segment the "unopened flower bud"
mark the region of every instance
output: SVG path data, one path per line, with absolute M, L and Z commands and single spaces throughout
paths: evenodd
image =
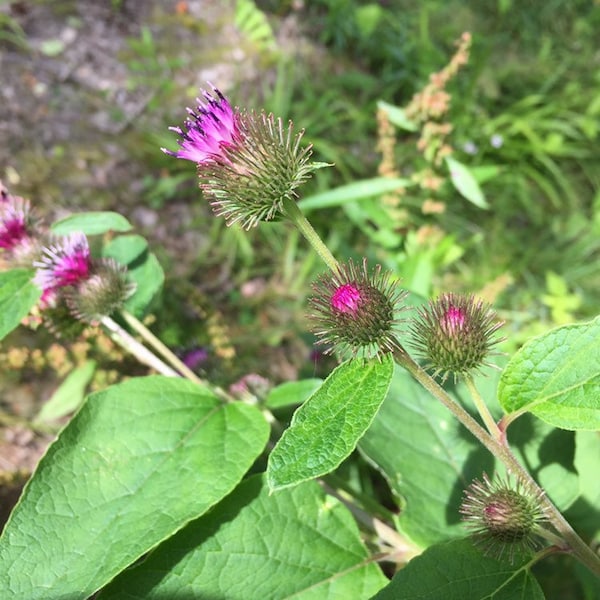
M 66 303 L 75 317 L 83 321 L 93 323 L 100 321 L 103 316 L 107 316 L 123 306 L 124 302 L 135 291 L 135 285 L 127 280 L 127 269 L 111 258 L 92 261 L 90 275 L 76 286 L 69 288 L 65 293 Z
M 411 325 L 412 345 L 427 362 L 427 367 L 432 369 L 436 375 L 441 374 L 444 380 L 451 372 L 455 375 L 465 374 L 478 369 L 487 364 L 485 360 L 493 346 L 501 340 L 493 335 L 502 326 L 502 322 L 497 322 L 495 313 L 487 304 L 470 296 L 447 293 L 428 303 L 426 307 L 418 309 L 418 316 Z
M 547 520 L 545 513 L 541 506 L 542 493 L 528 492 L 519 481 L 513 487 L 508 481 L 496 480 L 492 483 L 485 473 L 482 481 L 476 480 L 465 490 L 460 510 L 468 527 L 471 531 L 474 542 L 482 547 L 484 552 L 500 558 L 506 553 L 512 562 L 516 554 L 521 554 L 536 548 L 539 544 L 540 538 L 538 534 L 541 523 Z
M 322 163 L 310 163 L 311 146 L 300 148 L 303 131 L 295 134 L 291 121 L 286 129 L 280 119 L 275 119 L 273 115 L 241 111 L 232 108 L 228 100 L 214 87 L 212 93 L 204 92 L 204 100 L 198 99 L 197 110 L 188 109 L 188 118 L 183 127 L 170 128 L 180 135 L 180 150 L 175 152 L 163 149 L 165 153 L 197 163 L 200 186 L 209 199 L 215 214 L 224 216 L 228 224 L 239 222 L 245 229 L 257 225 L 259 221 L 272 220 L 280 213 L 285 199 L 296 199 L 296 189 L 309 178 L 313 171 L 326 165 Z
M 396 338 L 400 305 L 405 293 L 398 288 L 396 282 L 392 281 L 390 273 L 382 273 L 380 265 L 376 266 L 372 273 L 368 272 L 365 258 L 361 267 L 350 261 L 340 267 L 337 273 L 323 276 L 314 285 L 314 295 L 309 301 L 314 312 L 312 316 L 314 333 L 319 339 L 318 343 L 328 345 L 326 352 L 336 352 L 341 358 L 349 355 L 368 357 L 379 356 L 383 353 L 393 351 L 400 346 Z

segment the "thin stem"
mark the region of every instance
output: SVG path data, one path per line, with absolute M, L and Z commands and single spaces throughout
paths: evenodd
M 225 390 L 208 382 L 199 377 L 186 365 L 158 338 L 135 317 L 126 311 L 123 310 L 121 314 L 125 320 L 139 335 L 168 361 L 173 368 L 177 369 L 176 375 L 182 375 L 187 379 L 199 385 L 209 388 L 217 396 L 225 402 L 231 402 L 232 398 Z
M 338 262 L 316 232 L 310 223 L 303 214 L 295 201 L 291 199 L 287 198 L 283 200 L 283 209 L 286 215 L 297 227 L 320 257 L 333 272 L 337 272 L 339 267 Z
M 489 434 L 467 411 L 448 395 L 444 389 L 419 366 L 408 354 L 402 347 L 394 352 L 394 357 L 397 363 L 407 369 L 412 376 L 428 391 L 454 414 L 459 421 L 484 445 L 489 448 L 490 441 L 494 442 L 498 445 Z
M 170 377 L 177 377 L 180 375 L 168 366 L 159 358 L 134 338 L 117 323 L 107 315 L 101 318 L 101 324 L 107 329 L 111 338 L 122 347 L 133 355 L 141 362 L 149 366 L 163 375 Z
M 409 356 L 403 348 L 399 348 L 394 353 L 394 357 L 397 363 L 407 369 L 420 384 L 453 413 L 464 426 L 496 457 L 500 460 L 513 475 L 519 479 L 531 490 L 539 494 L 542 507 L 549 520 L 576 557 L 594 573 L 600 577 L 600 558 L 577 534 L 561 513 L 547 497 L 544 492 L 524 467 L 520 464 L 507 445 L 496 439 L 487 432 L 456 402 Z
M 122 310 L 121 315 L 130 327 L 133 329 L 169 363 L 169 364 L 186 378 L 193 382 L 203 385 L 206 383 L 200 378 L 184 363 L 158 338 L 138 319 L 126 310 Z
M 395 550 L 394 555 L 398 560 L 400 555 L 402 562 L 407 562 L 412 558 L 422 552 L 417 547 L 411 544 L 394 529 L 376 517 L 356 505 L 352 496 L 335 489 L 320 479 L 319 482 L 326 492 L 335 497 L 347 507 L 357 520 L 378 536 L 377 537 Z
M 470 374 L 465 374 L 464 380 L 468 390 L 479 413 L 490 434 L 498 441 L 502 441 L 505 437 L 492 416 L 487 406 L 476 387 L 472 377 Z

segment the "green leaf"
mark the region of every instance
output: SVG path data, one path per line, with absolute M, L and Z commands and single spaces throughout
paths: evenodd
M 30 600 L 54 598 L 86 598 L 108 582 L 118 573 L 191 520 L 203 514 L 233 489 L 263 449 L 268 437 L 268 425 L 255 407 L 239 403 L 224 405 L 209 390 L 181 379 L 154 376 L 132 379 L 91 396 L 43 457 L 0 538 L 0 589 L 11 597 Z
M 598 475 L 598 465 L 600 465 L 600 432 L 578 431 L 575 434 L 575 448 L 574 465 L 579 476 L 580 488 L 580 495 L 576 502 L 571 506 L 566 514 L 567 519 L 579 533 L 585 532 L 585 538 L 592 541 L 592 546 L 597 547 L 600 542 L 600 479 Z
M 504 410 L 509 414 L 529 411 L 539 418 L 556 427 L 567 429 L 600 430 L 600 317 L 588 323 L 560 327 L 529 341 L 513 356 L 502 375 L 498 391 L 499 400 Z
M 418 125 L 409 119 L 406 115 L 405 111 L 401 108 L 380 100 L 377 104 L 378 109 L 382 109 L 386 112 L 391 123 L 402 129 L 413 132 L 418 130 Z
M 137 284 L 135 292 L 126 302 L 124 307 L 137 317 L 143 316 L 152 301 L 162 288 L 164 281 L 164 271 L 154 254 L 149 252 L 147 241 L 139 235 L 125 235 L 114 239 L 103 248 L 103 256 L 113 258 L 123 265 L 127 266 L 129 278 Z
M 310 196 L 298 202 L 299 206 L 304 213 L 319 209 L 342 205 L 349 202 L 357 200 L 362 200 L 370 198 L 395 191 L 412 185 L 411 180 L 400 178 L 390 178 L 380 177 L 351 183 L 326 192 L 321 193 Z
M 297 404 L 301 404 L 315 392 L 322 385 L 323 381 L 317 378 L 286 382 L 277 386 L 270 391 L 265 401 L 265 406 L 270 409 L 275 409 L 286 406 Z
M 492 473 L 494 469 L 493 457 L 462 427 L 445 407 L 438 402 L 404 370 L 396 368 L 389 393 L 373 423 L 359 444 L 360 451 L 384 474 L 392 490 L 402 498 L 398 527 L 415 543 L 424 547 L 452 536 L 463 536 L 465 532 L 460 519 L 459 509 L 463 491 L 475 477 L 481 477 L 482 472 Z
M 467 167 L 449 156 L 445 160 L 449 170 L 452 183 L 459 193 L 477 207 L 483 209 L 488 209 L 489 206 L 477 181 L 473 175 Z
M 23 318 L 28 314 L 31 309 L 38 301 L 41 296 L 41 291 L 36 285 L 32 283 L 33 271 L 26 269 L 14 269 L 4 272 L 0 272 L 0 340 L 18 326 Z
M 357 443 L 371 423 L 385 396 L 390 383 L 394 364 L 389 354 L 380 361 L 349 360 L 335 369 L 316 392 L 295 412 L 290 426 L 284 433 L 269 456 L 267 471 L 270 490 L 278 490 L 331 472 L 353 451 Z
M 564 511 L 575 502 L 580 493 L 580 481 L 574 466 L 575 444 L 573 432 L 554 428 L 546 423 L 529 415 L 524 415 L 508 428 L 508 438 L 514 453 L 520 461 L 535 478 L 549 497 L 560 510 Z
M 348 510 L 337 500 L 324 494 L 317 484 L 311 482 L 270 495 L 260 476 L 255 476 L 242 483 L 233 493 L 206 515 L 191 523 L 182 531 L 155 550 L 144 563 L 120 575 L 99 597 L 114 600 L 155 600 L 193 598 L 240 600 L 258 600 L 295 597 L 299 600 L 358 599 L 371 597 L 387 580 L 369 556 L 361 541 L 356 524 Z
M 85 390 L 93 375 L 96 367 L 96 361 L 90 360 L 73 370 L 66 378 L 60 386 L 43 406 L 35 420 L 38 422 L 50 422 L 61 418 L 75 411 L 82 404 L 85 394 Z
M 374 34 L 377 27 L 384 15 L 384 12 L 382 7 L 375 3 L 368 3 L 367 5 L 354 8 L 354 18 L 355 24 L 359 31 L 362 39 L 369 39 Z
M 45 40 L 41 43 L 39 48 L 41 52 L 45 55 L 49 57 L 54 57 L 58 56 L 64 52 L 66 47 L 64 42 L 60 39 L 55 38 L 51 39 Z
M 131 230 L 132 226 L 125 217 L 117 213 L 109 211 L 98 211 L 96 212 L 87 212 L 75 214 L 69 216 L 56 222 L 51 226 L 51 230 L 58 235 L 65 235 L 74 232 L 80 231 L 87 235 L 96 235 L 105 233 L 109 231 L 124 232 Z
M 537 581 L 524 564 L 513 564 L 486 556 L 468 540 L 453 540 L 430 547 L 421 555 L 412 560 L 395 575 L 391 583 L 374 596 L 372 600 L 531 600 L 544 600 L 544 595 Z

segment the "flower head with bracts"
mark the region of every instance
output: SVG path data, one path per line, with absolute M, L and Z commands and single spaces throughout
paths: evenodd
M 182 127 L 169 128 L 179 135 L 179 150 L 173 151 L 163 148 L 163 152 L 175 157 L 193 161 L 197 164 L 200 187 L 208 198 L 215 214 L 224 216 L 228 225 L 238 222 L 247 230 L 260 222 L 272 220 L 284 212 L 284 202 L 297 199 L 297 188 L 308 179 L 314 170 L 329 165 L 309 162 L 312 151 L 311 146 L 300 147 L 303 131 L 295 133 L 291 121 L 286 128 L 281 119 L 269 114 L 243 111 L 232 108 L 229 102 L 219 90 L 213 87 L 212 92 L 204 91 L 202 98 L 197 98 L 197 109 L 187 108 L 188 116 Z

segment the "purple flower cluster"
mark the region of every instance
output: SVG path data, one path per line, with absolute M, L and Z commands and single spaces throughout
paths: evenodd
M 29 201 L 9 193 L 8 189 L 0 183 L 0 244 L 1 258 L 11 267 L 36 267 L 36 272 L 33 281 L 42 291 L 41 308 L 48 309 L 57 307 L 63 299 L 71 313 L 83 321 L 95 321 L 119 308 L 134 289 L 127 279 L 126 269 L 111 259 L 92 259 L 87 238 L 81 231 L 62 236 L 49 236 L 47 230 L 33 217 Z

